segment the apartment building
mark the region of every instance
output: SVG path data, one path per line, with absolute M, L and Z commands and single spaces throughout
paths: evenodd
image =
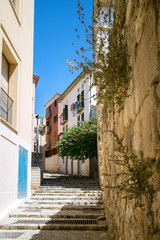
M 59 119 L 60 113 L 60 104 L 58 101 L 59 98 L 61 94 L 60 93 L 56 93 L 44 106 L 46 109 L 46 144 L 45 157 L 44 170 L 47 172 L 58 172 L 59 164 L 59 158 L 57 149 L 54 148 L 56 145 L 59 139 L 59 134 L 60 128 L 59 130 L 60 122 L 60 117 Z
M 67 130 L 67 129 L 77 125 L 78 126 L 80 125 L 80 121 L 87 121 L 91 118 L 96 116 L 96 102 L 94 98 L 94 96 L 96 93 L 96 87 L 91 88 L 92 82 L 92 78 L 82 72 L 72 83 L 64 92 L 59 98 L 58 101 L 60 104 L 60 133 L 61 133 Z M 92 168 L 92 164 L 89 160 L 83 161 L 64 158 L 65 159 L 59 158 L 59 172 L 73 175 L 90 176 L 91 168 Z
M 33 41 L 34 9 L 34 0 L 0 0 L 0 71 L 1 75 L 0 80 L 0 218 L 3 218 L 17 203 L 18 199 L 22 199 L 30 196 L 31 170 L 31 157 L 32 135 L 32 101 L 33 61 Z

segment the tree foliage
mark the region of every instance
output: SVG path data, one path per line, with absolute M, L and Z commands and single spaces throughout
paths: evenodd
M 67 157 L 72 159 L 81 160 L 85 160 L 88 158 L 92 158 L 96 156 L 97 156 L 97 128 L 96 119 L 92 118 L 94 119 L 91 119 L 87 122 L 81 122 L 81 126 L 75 126 L 63 132 L 62 137 L 58 142 L 56 146 L 56 147 L 61 149 L 59 154 L 62 158 Z

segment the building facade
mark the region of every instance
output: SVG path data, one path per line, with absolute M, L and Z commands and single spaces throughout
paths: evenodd
M 60 113 L 60 103 L 58 102 L 58 98 L 59 98 L 61 94 L 59 93 L 57 93 L 43 106 L 46 107 L 46 144 L 45 157 L 44 170 L 47 172 L 58 172 L 59 164 L 59 158 L 58 154 L 57 149 L 54 148 L 56 145 L 59 139 L 59 135 L 60 117 L 59 119 Z
M 33 66 L 33 46 L 34 4 L 34 0 L 29 0 L 25 1 L 19 0 L 0 0 L 0 71 L 1 75 L 0 82 L 0 167 L 0 214 L 1 218 L 6 215 L 9 210 L 16 204 L 18 199 L 22 199 L 28 197 L 30 194 L 31 172 L 31 156 L 32 134 L 32 96 Z
M 61 133 L 74 126 L 79 126 L 81 121 L 87 121 L 91 118 L 96 116 L 96 102 L 94 98 L 96 94 L 96 88 L 94 87 L 91 88 L 92 84 L 92 78 L 91 78 L 87 75 L 86 75 L 82 72 L 72 83 L 64 92 L 59 98 L 58 101 L 60 104 L 60 133 Z M 91 168 L 91 163 L 92 164 L 89 160 L 83 161 L 64 158 L 65 159 L 59 158 L 59 172 L 73 175 L 90 176 Z
M 34 152 L 35 138 L 35 125 L 36 127 L 35 118 L 35 90 L 39 80 L 39 76 L 35 75 L 33 75 L 32 91 L 32 152 Z

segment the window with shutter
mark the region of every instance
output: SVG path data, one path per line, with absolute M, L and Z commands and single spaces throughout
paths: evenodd
M 81 93 L 81 104 L 84 108 L 84 89 Z

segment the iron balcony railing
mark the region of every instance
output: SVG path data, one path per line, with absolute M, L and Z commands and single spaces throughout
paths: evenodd
M 7 121 L 8 123 L 12 124 L 12 111 L 13 101 L 8 95 L 1 87 L 0 89 L 0 117 L 1 117 Z
M 51 111 L 48 111 L 46 114 L 46 118 L 50 118 L 51 116 Z
M 47 126 L 47 133 L 50 133 L 51 131 L 51 126 Z
M 78 112 L 79 112 L 83 110 L 84 108 L 84 101 L 78 101 L 78 110 L 77 108 Z
M 64 109 L 63 107 L 63 113 L 61 113 L 60 118 L 60 123 L 61 125 L 65 124 L 68 120 L 68 105 L 65 105 Z

